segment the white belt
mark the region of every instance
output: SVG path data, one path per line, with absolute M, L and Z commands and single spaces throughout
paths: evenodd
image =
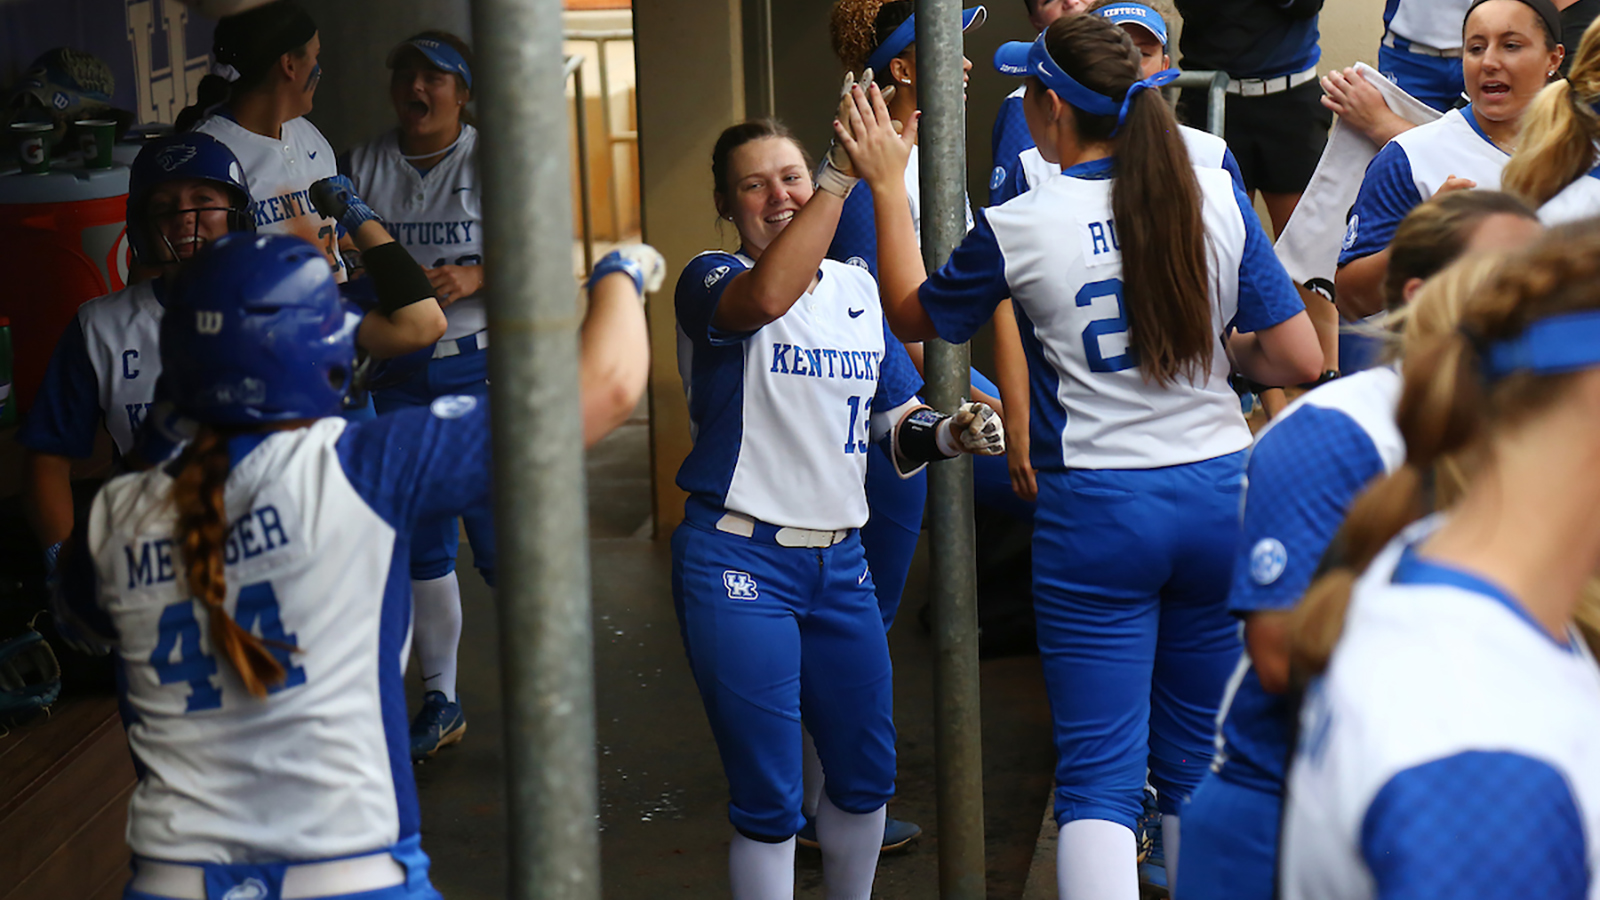
M 849 535 L 849 529 L 833 530 L 819 530 L 791 527 L 776 527 L 772 536 L 774 541 L 781 546 L 792 548 L 807 548 L 822 549 L 830 547 L 846 539 Z M 752 517 L 736 512 L 727 512 L 716 523 L 717 530 L 748 538 L 754 536 L 758 522 Z
M 1439 58 L 1459 58 L 1463 55 L 1461 47 L 1442 49 L 1398 38 L 1391 32 L 1386 31 L 1382 39 L 1382 44 L 1387 47 L 1415 54 Z
M 488 334 L 485 330 L 453 340 L 442 340 L 436 343 L 432 356 L 433 359 L 447 358 L 484 349 L 488 346 Z
M 1227 93 L 1244 96 L 1260 96 L 1284 92 L 1317 78 L 1317 70 L 1314 66 L 1308 70 L 1294 74 L 1263 79 L 1230 79 L 1226 88 Z
M 281 894 L 282 900 L 303 900 L 379 890 L 406 883 L 406 870 L 389 852 L 381 852 L 359 857 L 323 862 L 289 865 L 285 870 Z M 130 888 L 141 893 L 177 900 L 207 900 L 203 868 L 199 866 L 136 859 Z

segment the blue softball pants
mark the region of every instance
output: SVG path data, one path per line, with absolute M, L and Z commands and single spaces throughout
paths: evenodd
M 1039 495 L 1033 546 L 1034 592 L 1038 637 L 1058 752 L 1055 813 L 1058 824 L 1080 819 L 1108 820 L 1133 828 L 1141 810 L 1147 770 L 1163 813 L 1175 814 L 1198 785 L 1210 762 L 1217 711 L 1241 650 L 1236 621 L 1225 610 L 1239 521 L 1244 452 L 1195 463 L 1147 470 L 1062 470 L 1037 472 Z
M 1380 73 L 1419 101 L 1441 112 L 1449 111 L 1464 93 L 1464 73 L 1462 60 L 1459 56 L 1452 58 L 1434 57 L 1380 44 L 1378 55 L 1378 68 Z
M 856 533 L 827 549 L 782 547 L 772 540 L 773 527 L 757 522 L 756 535 L 746 537 L 715 530 L 723 511 L 692 498 L 672 539 L 672 588 L 684 644 L 721 757 L 730 790 L 729 819 L 738 830 L 758 839 L 784 840 L 802 828 L 802 715 L 826 773 L 826 794 L 842 811 L 864 815 L 886 804 L 894 792 L 896 734 L 892 714 L 892 674 L 886 638 L 872 580 Z
M 1183 900 L 1271 900 L 1274 896 L 1281 808 L 1281 795 L 1237 784 L 1216 773 L 1208 773 L 1181 812 L 1181 867 Z
M 487 352 L 480 350 L 432 360 L 402 384 L 373 393 L 378 414 L 430 404 L 438 397 L 449 395 L 470 395 L 488 399 Z M 410 568 L 412 580 L 436 580 L 454 571 L 459 550 L 459 531 L 455 517 L 418 522 L 412 535 Z M 472 548 L 475 566 L 490 587 L 494 585 L 495 537 L 492 507 L 487 504 L 462 516 Z
M 194 864 L 202 870 L 207 897 L 216 900 L 227 897 L 242 896 L 257 900 L 281 900 L 282 884 L 289 862 L 253 864 Z M 442 900 L 441 894 L 432 886 L 428 876 L 431 861 L 421 847 L 419 834 L 400 840 L 388 852 L 406 870 L 405 883 L 386 888 L 349 894 L 324 895 L 318 900 Z M 124 887 L 123 900 L 171 900 L 165 896 L 136 891 L 130 887 Z M 329 860 L 313 860 L 305 862 L 325 862 Z

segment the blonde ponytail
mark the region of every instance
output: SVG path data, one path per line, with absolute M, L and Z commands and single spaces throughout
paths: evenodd
M 1541 206 L 1592 168 L 1596 164 L 1595 142 L 1600 139 L 1600 119 L 1592 105 L 1600 98 L 1600 30 L 1596 21 L 1586 29 L 1566 78 L 1556 80 L 1543 89 L 1524 113 L 1516 150 L 1501 176 L 1503 189 L 1520 197 L 1535 207 Z
M 269 687 L 282 683 L 287 675 L 284 667 L 258 638 L 240 626 L 224 609 L 227 590 L 223 551 L 227 528 L 225 486 L 229 468 L 229 454 L 225 437 L 209 427 L 203 427 L 179 460 L 179 471 L 173 483 L 172 496 L 178 514 L 176 539 L 180 549 L 190 592 L 208 608 L 212 646 L 230 663 L 252 696 L 265 697 Z

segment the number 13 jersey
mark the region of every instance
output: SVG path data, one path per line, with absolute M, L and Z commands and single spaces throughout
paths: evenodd
M 1073 166 L 1028 192 L 980 214 L 978 224 L 948 260 L 920 289 L 920 300 L 943 340 L 966 342 L 989 320 L 1001 299 L 1012 298 L 1029 366 L 1031 386 L 1031 463 L 1037 469 L 1145 469 L 1198 462 L 1245 449 L 1252 438 L 1228 381 L 1229 361 L 1220 340 L 1226 328 L 1251 332 L 1277 325 L 1305 309 L 1293 285 L 1278 261 L 1252 209 L 1223 169 L 1195 169 L 1202 195 L 1214 347 L 1210 368 L 1193 378 L 1182 374 L 1165 387 L 1145 379 L 1130 341 L 1127 303 L 1138 300 L 1124 297 L 1121 247 L 1112 211 L 1113 160 L 1103 159 Z

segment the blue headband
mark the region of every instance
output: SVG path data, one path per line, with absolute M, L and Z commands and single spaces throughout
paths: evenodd
M 1058 66 L 1046 49 L 1044 34 L 1033 43 L 1011 42 L 1004 44 L 995 52 L 994 65 L 1001 73 L 1016 76 L 1035 76 L 1048 88 L 1074 107 L 1092 115 L 1103 116 L 1116 115 L 1116 124 L 1111 133 L 1113 137 L 1123 128 L 1134 98 L 1144 90 L 1160 88 L 1174 80 L 1181 74 L 1178 69 L 1169 69 L 1133 83 L 1120 101 L 1086 88 Z
M 1600 311 L 1587 311 L 1550 317 L 1533 323 L 1518 337 L 1489 344 L 1484 350 L 1483 373 L 1491 383 L 1521 370 L 1540 375 L 1562 374 L 1600 366 Z
M 445 42 L 429 38 L 417 38 L 402 44 L 389 54 L 387 63 L 389 68 L 393 69 L 398 55 L 403 49 L 410 48 L 419 51 L 430 64 L 441 71 L 461 75 L 468 89 L 472 89 L 472 73 L 463 56 L 452 46 Z
M 904 21 L 871 53 L 865 66 L 879 73 L 885 71 L 890 61 L 898 56 L 915 42 L 915 15 L 913 14 Z M 982 5 L 962 10 L 962 28 L 963 32 L 982 24 L 986 17 L 986 9 Z

